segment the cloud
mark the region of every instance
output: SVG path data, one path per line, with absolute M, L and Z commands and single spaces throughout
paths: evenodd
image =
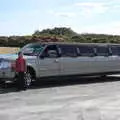
M 76 16 L 77 15 L 73 12 L 58 12 L 52 11 L 48 11 L 49 14 L 60 17 L 71 18 Z
M 88 25 L 80 27 L 81 26 L 73 26 L 73 30 L 74 30 L 79 33 L 89 33 L 104 34 L 109 34 L 116 35 L 120 35 L 120 21 L 114 21 L 110 22 L 104 23 L 93 25 Z
M 102 1 L 100 2 L 96 0 L 96 2 L 79 2 L 71 4 L 69 4 L 65 6 L 61 6 L 61 7 L 58 12 L 58 9 L 54 11 L 53 10 L 49 11 L 49 13 L 55 16 L 65 18 L 71 18 L 75 17 L 74 18 L 78 16 L 89 18 L 96 17 L 96 15 L 101 15 L 109 13 L 114 13 L 119 12 L 118 9 L 120 9 L 120 0 L 108 1 L 109 0 Z
M 60 12 L 55 14 L 58 16 L 67 17 L 68 17 L 68 18 L 76 16 L 75 15 L 75 13 L 71 12 Z
M 112 1 L 104 0 L 104 2 L 98 2 L 100 1 L 96 2 L 79 2 L 74 4 L 75 7 L 79 8 L 84 15 L 88 14 L 90 17 L 90 15 L 93 16 L 91 15 L 102 14 L 106 13 L 110 12 L 108 13 L 112 12 L 116 12 L 117 10 L 117 13 L 119 8 L 120 10 L 120 0 L 114 0 Z
M 120 21 L 114 21 L 110 23 L 106 26 L 108 27 L 107 32 L 112 33 L 110 34 L 115 34 L 120 35 Z
M 109 8 L 107 4 L 103 2 L 78 2 L 80 3 L 75 3 L 75 6 L 80 8 L 81 12 L 86 15 L 87 14 L 88 15 L 101 14 L 105 13 Z
M 74 4 L 77 6 L 86 7 L 94 7 L 94 8 L 103 6 L 104 4 L 103 3 L 93 2 L 80 2 L 82 3 L 78 3 Z

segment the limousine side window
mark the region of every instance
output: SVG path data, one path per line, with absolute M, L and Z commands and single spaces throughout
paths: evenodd
M 120 57 L 120 46 L 113 46 L 109 47 L 111 48 L 112 55 L 119 55 Z
M 79 55 L 82 56 L 94 56 L 95 55 L 94 52 L 94 47 L 92 46 L 86 46 L 82 45 L 84 46 L 79 46 L 79 51 L 80 51 Z
M 57 45 L 51 45 L 47 46 L 47 47 L 42 54 L 42 57 L 44 57 L 47 58 L 45 57 L 50 58 L 54 58 L 58 57 L 58 50 L 56 46 Z
M 61 56 L 66 57 L 76 57 L 77 55 L 77 50 L 75 46 L 73 45 L 60 45 L 59 47 L 61 50 Z
M 97 46 L 96 50 L 97 48 L 97 56 L 108 56 L 109 54 L 109 50 L 107 46 Z

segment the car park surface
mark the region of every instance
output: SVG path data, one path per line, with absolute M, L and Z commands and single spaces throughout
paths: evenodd
M 74 79 L 70 80 L 70 79 L 62 81 L 60 80 L 56 82 L 57 81 L 44 81 L 39 83 L 30 89 L 26 91 L 24 91 L 16 92 L 16 88 L 12 85 L 8 85 L 8 87 L 6 88 L 0 88 L 0 120 L 119 120 L 120 116 L 120 83 L 119 78 L 120 80 L 120 75 L 112 77 L 112 76 L 104 78 L 96 78 L 98 77 L 92 78 L 86 78 Z

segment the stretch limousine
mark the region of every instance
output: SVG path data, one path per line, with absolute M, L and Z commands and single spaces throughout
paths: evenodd
M 114 44 L 92 44 L 88 43 L 84 44 L 72 43 L 32 43 L 25 46 L 20 50 L 23 54 L 27 62 L 26 85 L 30 86 L 32 81 L 38 79 L 49 77 L 64 76 L 68 76 L 73 75 L 71 76 L 90 75 L 104 75 L 120 73 L 120 45 Z M 1 55 L 0 58 L 0 77 L 1 81 L 14 80 L 12 81 L 16 80 L 17 75 L 12 67 L 10 67 L 14 64 L 16 57 L 17 59 L 17 54 L 8 54 L 6 55 Z

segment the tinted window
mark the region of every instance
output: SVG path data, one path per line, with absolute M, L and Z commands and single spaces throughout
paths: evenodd
M 97 55 L 100 56 L 108 56 L 109 55 L 109 51 L 107 46 L 97 46 Z
M 44 57 L 51 57 L 52 54 L 52 57 L 58 57 L 58 50 L 56 46 L 57 45 L 51 45 L 47 46 L 47 47 L 42 54 Z
M 77 53 L 76 46 L 72 45 L 61 45 L 59 46 L 61 50 L 61 55 L 65 57 L 69 57 L 67 56 L 72 57 L 78 56 L 77 55 Z
M 111 46 L 111 49 L 112 55 L 120 55 L 120 46 Z
M 78 53 L 82 56 L 93 56 L 94 54 L 94 47 L 92 46 L 86 46 L 82 45 L 84 46 L 79 46 L 79 49 L 80 53 Z

